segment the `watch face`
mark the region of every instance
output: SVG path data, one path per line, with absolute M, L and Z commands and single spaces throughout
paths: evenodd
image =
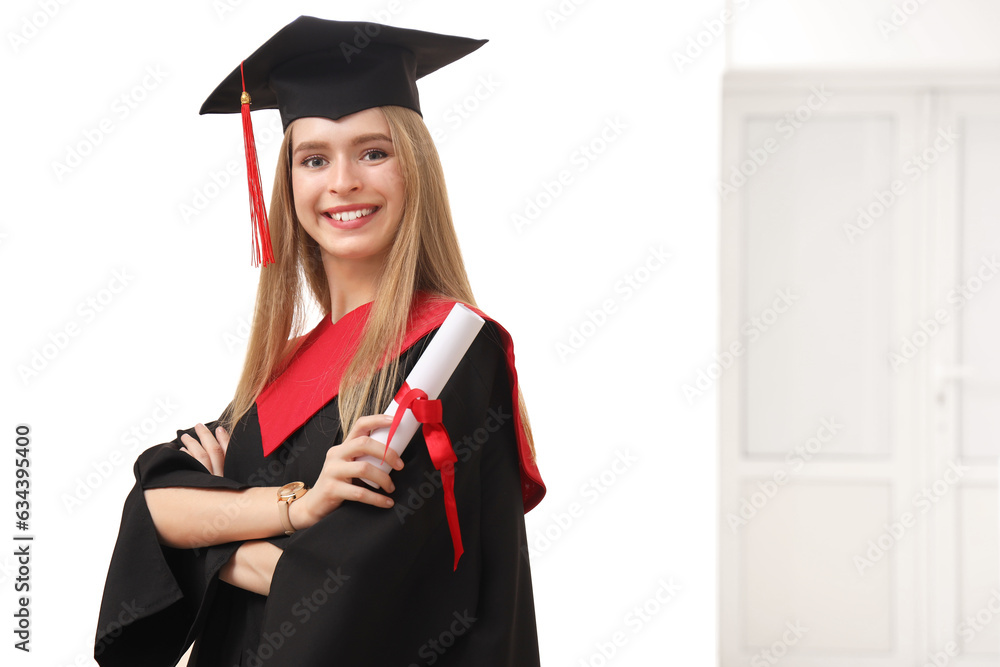
M 284 498 L 296 498 L 301 490 L 305 488 L 305 484 L 300 481 L 298 482 L 294 482 L 284 485 L 279 491 L 279 497 Z

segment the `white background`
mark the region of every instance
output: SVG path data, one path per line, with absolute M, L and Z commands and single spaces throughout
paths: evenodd
M 12 650 L 13 546 L 2 550 L 4 663 L 59 666 L 90 663 L 101 592 L 136 454 L 197 422 L 215 419 L 232 396 L 240 369 L 258 272 L 250 267 L 249 223 L 239 116 L 198 116 L 203 100 L 242 58 L 300 13 L 344 20 L 378 20 L 406 27 L 491 39 L 481 50 L 419 83 L 426 124 L 447 134 L 439 145 L 460 240 L 479 305 L 511 331 L 549 495 L 527 517 L 541 652 L 545 665 L 601 662 L 597 646 L 621 631 L 627 640 L 612 660 L 618 664 L 648 665 L 668 657 L 693 665 L 715 661 L 715 404 L 710 394 L 690 406 L 680 390 L 713 356 L 716 334 L 716 173 L 719 90 L 724 41 L 720 35 L 690 67 L 678 72 L 670 56 L 717 6 L 654 7 L 640 2 L 587 2 L 554 25 L 546 16 L 558 3 L 507 2 L 477 7 L 458 2 L 209 2 L 140 3 L 103 1 L 57 4 L 18 1 L 5 4 L 1 53 L 7 93 L 3 114 L 5 210 L 0 220 L 4 326 L 3 439 L 11 451 L 18 422 L 32 427 L 32 654 Z M 259 112 L 254 119 L 265 188 L 269 190 L 277 146 L 277 112 Z M 662 579 L 681 586 L 676 597 L 638 627 L 625 616 L 657 594 Z M 13 545 L 13 453 L 4 455 L 1 536 Z M 608 298 L 615 309 L 571 355 L 557 352 Z M 615 288 L 660 250 L 673 256 L 634 291 Z M 524 212 L 530 198 L 546 205 L 529 226 L 516 230 L 511 215 Z M 539 196 L 563 169 L 573 180 L 554 200 Z M 228 186 L 216 189 L 212 178 L 231 161 L 238 167 Z M 56 172 L 72 150 L 88 153 L 67 173 Z M 49 355 L 35 374 L 23 375 L 36 352 Z M 154 422 L 158 400 L 175 406 L 165 420 Z M 593 142 L 598 154 L 584 163 L 578 149 Z M 80 329 L 58 348 L 60 333 L 73 323 Z M 472 109 L 457 127 L 455 104 Z M 86 300 L 111 297 L 92 314 Z M 575 502 L 583 509 L 567 524 L 564 516 Z M 145 432 L 137 443 L 125 438 L 133 427 Z M 204 208 L 185 220 L 182 206 Z

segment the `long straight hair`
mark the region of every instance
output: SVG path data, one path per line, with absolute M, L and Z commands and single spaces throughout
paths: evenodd
M 404 183 L 405 198 L 401 221 L 375 288 L 374 298 L 358 348 L 342 378 L 339 390 L 339 412 L 345 438 L 357 420 L 368 412 L 382 412 L 392 400 L 409 313 L 418 289 L 441 299 L 476 305 L 455 233 L 441 163 L 433 141 L 420 115 L 402 106 L 379 107 L 386 119 Z M 245 362 L 233 400 L 222 421 L 227 432 L 247 413 L 264 387 L 287 367 L 295 348 L 289 339 L 300 336 L 305 329 L 306 305 L 301 282 L 305 281 L 308 291 L 327 318 L 331 315 L 331 297 L 319 245 L 302 228 L 295 214 L 291 183 L 290 124 L 281 145 L 268 217 L 275 263 L 261 268 L 255 307 Z M 524 401 L 519 388 L 517 405 L 533 458 L 536 454 Z

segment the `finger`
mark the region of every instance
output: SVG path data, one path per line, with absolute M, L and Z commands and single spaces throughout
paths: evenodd
M 211 474 L 216 475 L 218 469 L 216 466 L 218 456 L 214 450 L 221 451 L 217 443 L 208 431 L 207 427 L 200 423 L 195 426 L 195 432 L 200 445 L 206 456 L 208 461 L 205 465 Z
M 383 489 L 391 493 L 395 491 L 395 486 L 388 473 L 381 470 L 375 466 L 368 462 L 357 461 L 352 463 L 350 469 L 354 478 L 365 479 L 370 481 L 376 484 L 378 488 Z
M 393 468 L 398 470 L 403 468 L 403 462 L 399 453 L 391 448 L 387 448 L 385 443 L 382 443 L 370 437 L 364 437 L 360 446 L 360 455 L 367 454 L 376 457 L 381 461 L 384 455 L 384 460 Z
M 187 452 L 196 458 L 206 457 L 207 455 L 204 451 L 198 440 L 187 433 L 181 435 L 181 440 L 186 446 Z
M 198 434 L 202 446 L 210 458 L 211 464 L 210 469 L 214 475 L 222 475 L 224 464 L 224 453 L 220 444 L 204 424 L 199 423 L 195 425 L 195 429 Z
M 208 456 L 203 449 L 197 439 L 185 433 L 181 435 L 181 440 L 187 446 L 183 448 L 185 452 L 194 458 L 207 468 L 211 473 L 211 462 Z
M 228 451 L 228 446 L 230 439 L 228 432 L 220 425 L 216 430 L 216 436 L 222 448 L 224 457 Z
M 331 448 L 328 454 L 345 461 L 352 461 L 362 456 L 368 455 L 376 458 L 380 461 L 384 460 L 393 468 L 398 470 L 403 468 L 403 462 L 399 454 L 391 448 L 387 448 L 386 444 L 367 436 L 360 436 L 352 440 L 346 441 L 341 445 Z
M 361 436 L 369 435 L 371 431 L 381 428 L 385 428 L 390 427 L 393 417 L 384 415 L 371 415 L 362 417 L 358 419 L 345 441 Z
M 344 482 L 342 490 L 340 494 L 344 499 L 380 507 L 390 507 L 394 504 L 392 499 L 387 496 L 368 489 L 361 486 Z
M 211 457 L 202 444 L 197 438 L 185 433 L 181 437 L 182 442 L 186 444 L 189 453 L 205 467 L 210 474 L 215 474 Z

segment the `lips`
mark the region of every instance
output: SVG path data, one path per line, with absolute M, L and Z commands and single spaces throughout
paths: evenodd
M 336 207 L 323 211 L 322 215 L 329 220 L 334 227 L 342 229 L 353 229 L 364 226 L 381 207 L 372 205 L 352 206 L 344 206 Z

